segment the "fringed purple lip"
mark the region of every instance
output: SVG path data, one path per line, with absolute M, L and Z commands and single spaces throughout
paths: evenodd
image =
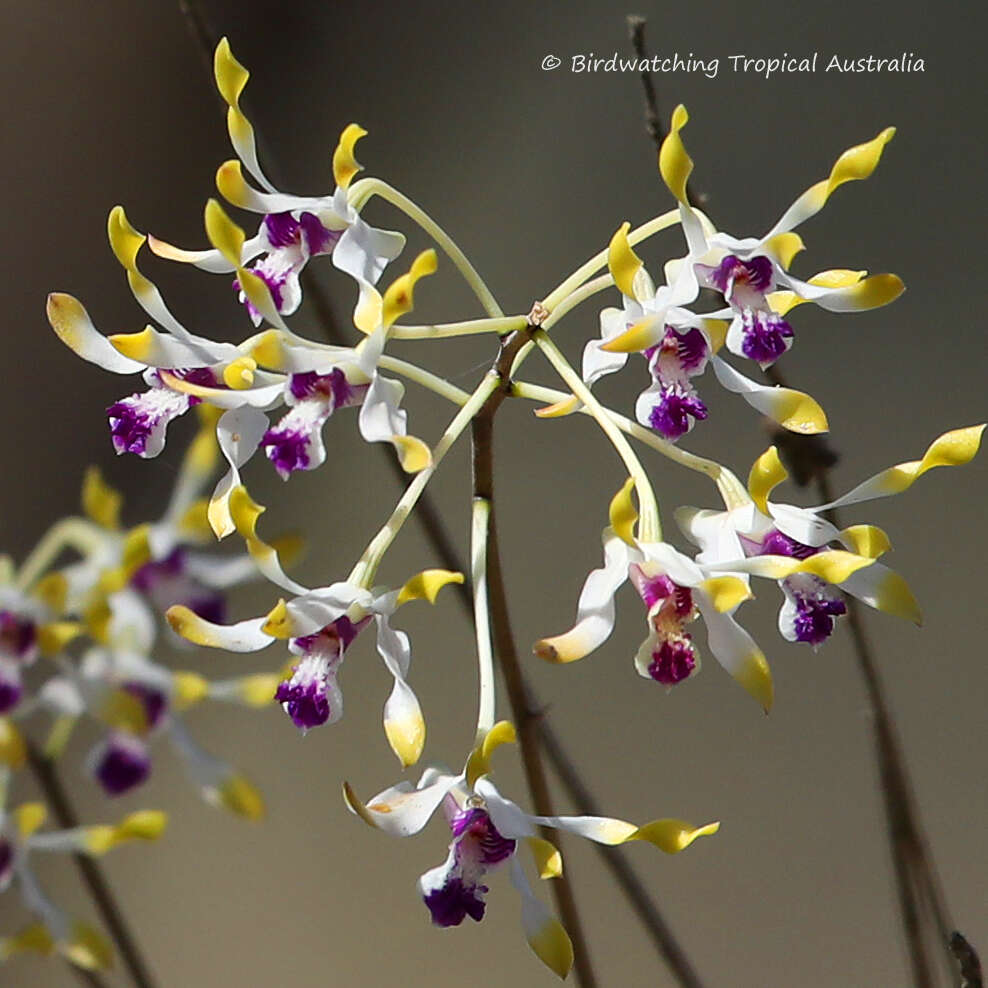
M 794 334 L 789 323 L 779 315 L 765 310 L 745 308 L 741 314 L 742 326 L 742 340 L 741 347 L 743 355 L 757 362 L 764 368 L 772 364 L 792 346 Z
M 692 388 L 684 388 L 678 384 L 662 388 L 657 402 L 653 406 L 649 415 L 649 426 L 669 441 L 673 441 L 690 431 L 695 421 L 708 418 L 708 409 Z
M 777 529 L 773 528 L 762 539 L 757 555 L 781 555 L 799 559 L 806 559 L 822 550 L 821 549 L 806 545 L 786 535 Z
M 673 686 L 689 677 L 696 668 L 696 654 L 690 635 L 666 638 L 657 649 L 652 652 L 652 660 L 648 667 L 648 672 L 653 680 L 667 686 Z
M 707 281 L 730 300 L 736 290 L 745 288 L 762 295 L 770 289 L 773 281 L 773 264 L 770 258 L 763 256 L 756 256 L 744 261 L 733 254 L 726 255 L 716 268 L 707 269 Z
M 479 923 L 483 918 L 487 906 L 482 896 L 490 890 L 484 885 L 467 885 L 460 877 L 454 877 L 442 886 L 429 892 L 424 897 L 424 901 L 430 912 L 434 925 L 446 928 L 460 925 L 467 916 Z
M 695 327 L 682 331 L 667 325 L 665 335 L 659 344 L 644 351 L 654 384 L 639 398 L 638 417 L 667 440 L 674 441 L 689 431 L 697 421 L 706 419 L 709 412 L 690 382 L 690 378 L 703 372 L 711 351 L 703 333 Z
M 275 695 L 275 700 L 280 702 L 296 726 L 303 731 L 322 725 L 329 719 L 331 711 L 324 683 L 315 678 L 296 683 L 294 675 L 292 680 L 280 682 Z
M 833 632 L 835 624 L 835 618 L 846 613 L 846 606 L 843 600 L 824 591 L 815 593 L 793 592 L 796 610 L 794 625 L 795 637 L 798 642 L 810 644 L 816 646 L 827 640 Z

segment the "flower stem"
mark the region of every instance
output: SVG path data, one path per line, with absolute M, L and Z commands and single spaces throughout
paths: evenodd
M 406 325 L 396 325 L 392 327 L 389 336 L 395 339 L 429 340 L 492 333 L 504 334 L 524 328 L 527 323 L 526 316 L 509 316 L 498 318 L 488 318 L 441 324 L 416 326 Z
M 474 619 L 478 656 L 479 678 L 479 694 L 477 736 L 477 743 L 481 743 L 495 723 L 495 688 L 487 580 L 487 556 L 491 503 L 487 498 L 475 497 L 473 502 L 471 544 L 471 572 L 474 606 Z
M 93 523 L 81 517 L 68 517 L 56 522 L 42 538 L 19 569 L 16 582 L 17 588 L 22 591 L 28 590 L 65 548 L 74 548 L 85 555 L 99 548 L 103 540 L 103 536 Z
M 400 210 L 422 228 L 442 249 L 451 259 L 477 297 L 487 314 L 493 318 L 503 318 L 504 314 L 481 277 L 462 251 L 445 231 L 420 207 L 397 190 L 380 179 L 366 178 L 354 183 L 348 191 L 348 201 L 359 211 L 373 195 L 377 195 Z

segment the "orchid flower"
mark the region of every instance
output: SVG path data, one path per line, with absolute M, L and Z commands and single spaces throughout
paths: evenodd
M 533 651 L 550 662 L 567 663 L 583 658 L 605 642 L 615 626 L 615 594 L 626 581 L 631 580 L 645 604 L 648 635 L 634 659 L 639 674 L 670 688 L 697 672 L 700 666 L 699 650 L 686 626 L 701 615 L 705 621 L 710 651 L 720 663 L 767 711 L 772 705 L 772 682 L 767 660 L 752 638 L 733 617 L 741 603 L 752 596 L 745 580 L 720 574 L 680 553 L 667 543 L 641 543 L 632 536 L 637 515 L 631 499 L 632 484 L 629 480 L 610 503 L 610 525 L 603 530 L 604 566 L 590 573 L 580 595 L 575 626 L 564 634 L 538 641 Z
M 311 257 L 330 254 L 335 267 L 352 276 L 362 288 L 376 284 L 388 262 L 397 258 L 406 241 L 402 234 L 373 228 L 364 222 L 346 197 L 349 185 L 361 168 L 354 158 L 354 144 L 367 133 L 354 123 L 344 129 L 332 159 L 336 191 L 324 196 L 297 196 L 280 193 L 266 177 L 258 161 L 253 128 L 240 106 L 240 99 L 250 74 L 234 57 L 226 37 L 218 43 L 213 60 L 217 89 L 228 106 L 228 126 L 231 142 L 239 160 L 226 161 L 217 172 L 217 188 L 231 204 L 264 215 L 256 235 L 244 243 L 234 259 L 217 250 L 185 251 L 150 236 L 150 249 L 163 258 L 189 263 L 212 273 L 231 273 L 260 257 L 248 271 L 267 286 L 277 312 L 285 316 L 296 311 L 301 301 L 300 273 Z M 266 317 L 238 277 L 233 283 L 256 326 Z M 243 178 L 243 166 L 264 191 L 256 191 Z
M 384 708 L 384 727 L 390 746 L 404 766 L 414 764 L 420 756 L 425 739 L 425 724 L 418 701 L 407 680 L 411 654 L 408 636 L 390 627 L 390 618 L 401 604 L 420 598 L 434 602 L 440 589 L 449 582 L 463 582 L 462 574 L 430 569 L 413 577 L 398 590 L 379 588 L 372 590 L 344 581 L 311 590 L 284 575 L 275 550 L 256 535 L 256 523 L 263 508 L 253 503 L 242 487 L 231 498 L 232 516 L 255 561 L 269 579 L 294 595 L 289 601 L 282 598 L 267 615 L 227 625 L 210 622 L 183 605 L 170 608 L 166 616 L 176 632 L 195 644 L 242 653 L 262 650 L 277 640 L 287 640 L 290 653 L 298 657 L 291 673 L 277 688 L 276 697 L 297 727 L 304 732 L 313 727 L 337 721 L 342 715 L 342 696 L 337 677 L 346 650 L 372 618 L 376 625 L 376 649 L 395 682 Z
M 836 618 L 847 611 L 837 587 L 876 609 L 920 623 L 920 609 L 905 580 L 893 570 L 878 562 L 842 575 L 839 569 L 828 570 L 820 560 L 834 555 L 829 546 L 835 542 L 861 557 L 876 559 L 892 547 L 887 535 L 873 525 L 856 525 L 840 530 L 822 516 L 828 510 L 905 491 L 925 472 L 935 467 L 964 465 L 978 453 L 983 425 L 946 432 L 930 445 L 920 460 L 905 462 L 881 472 L 832 502 L 808 509 L 769 501 L 769 494 L 788 476 L 773 445 L 755 461 L 748 480 L 751 501 L 724 513 L 684 507 L 675 515 L 686 536 L 702 548 L 697 561 L 742 575 L 755 574 L 777 579 L 786 599 L 779 614 L 779 630 L 786 640 L 818 646 L 832 634 Z M 805 570 L 788 574 L 776 567 L 782 556 L 805 561 Z
M 163 812 L 146 810 L 130 814 L 117 825 L 82 826 L 60 831 L 40 831 L 48 814 L 42 803 L 25 803 L 7 812 L 0 801 L 0 895 L 15 882 L 25 906 L 38 920 L 11 937 L 0 938 L 0 963 L 15 954 L 29 951 L 48 955 L 57 951 L 74 964 L 87 969 L 105 969 L 112 965 L 112 948 L 104 936 L 91 926 L 72 920 L 47 897 L 30 865 L 30 855 L 39 852 L 59 852 L 99 856 L 121 844 L 134 840 L 152 841 L 158 839 L 166 826 L 167 818 Z M 0 783 L 5 795 L 8 780 L 5 768 Z
M 673 113 L 670 130 L 660 150 L 659 162 L 662 178 L 679 203 L 680 215 L 690 254 L 681 262 L 680 277 L 720 292 L 730 307 L 709 317 L 732 319 L 726 335 L 726 347 L 733 353 L 756 361 L 763 368 L 769 366 L 793 344 L 793 330 L 783 316 L 796 304 L 810 301 L 832 312 L 860 311 L 887 305 L 901 294 L 904 285 L 896 275 L 885 274 L 865 278 L 865 272 L 844 270 L 824 271 L 804 282 L 787 273 L 792 260 L 805 245 L 793 230 L 822 209 L 831 194 L 844 182 L 867 179 L 877 166 L 884 148 L 896 131 L 888 127 L 869 142 L 850 148 L 839 157 L 828 177 L 804 192 L 762 238 L 736 238 L 720 231 L 709 236 L 687 197 L 686 184 L 693 167 L 679 134 L 689 119 L 685 107 L 679 106 Z M 652 344 L 662 337 L 662 326 L 651 327 Z M 638 325 L 632 335 L 636 341 L 648 332 Z
M 415 282 L 435 270 L 435 252 L 425 251 L 382 297 L 369 283 L 361 288 L 360 317 L 368 337 L 355 348 L 319 344 L 297 336 L 284 324 L 263 281 L 240 267 L 237 272 L 245 289 L 275 328 L 251 337 L 236 346 L 195 337 L 169 312 L 156 287 L 137 269 L 136 258 L 145 238 L 130 226 L 120 206 L 110 213 L 109 238 L 138 301 L 166 330 L 164 334 L 149 326 L 140 333 L 105 337 L 96 331 L 84 307 L 71 296 L 55 293 L 48 298 L 48 318 L 57 335 L 76 353 L 114 373 L 142 373 L 151 390 L 117 401 L 108 411 L 116 452 L 133 452 L 143 457 L 156 456 L 163 450 L 167 425 L 194 405 L 205 403 L 224 412 L 215 425 L 220 448 L 229 468 L 214 490 L 208 519 L 219 538 L 234 531 L 227 504 L 231 492 L 240 482 L 240 470 L 261 445 L 284 479 L 297 469 L 315 469 L 327 458 L 320 430 L 336 408 L 360 403 L 360 432 L 368 442 L 392 442 L 405 469 L 413 473 L 427 466 L 431 457 L 425 444 L 407 433 L 407 416 L 400 407 L 403 386 L 378 374 L 377 365 L 395 319 L 411 310 Z M 245 235 L 212 199 L 205 209 L 206 228 L 212 242 L 233 264 L 240 255 Z M 272 429 L 265 412 L 285 403 L 290 409 Z
M 657 289 L 639 257 L 632 251 L 627 235 L 630 224 L 625 223 L 614 235 L 608 248 L 608 268 L 623 297 L 623 309 L 607 308 L 601 314 L 601 338 L 585 345 L 582 376 L 588 385 L 624 366 L 629 352 L 640 351 L 648 363 L 652 383 L 639 397 L 635 407 L 637 420 L 672 442 L 693 428 L 696 421 L 707 418 L 707 408 L 691 383 L 710 363 L 719 382 L 730 391 L 740 394 L 751 406 L 789 430 L 810 435 L 828 430 L 825 413 L 811 396 L 792 389 L 763 386 L 743 376 L 717 354 L 725 341 L 726 324 L 720 318 L 723 312 L 701 317 L 682 307 L 695 301 L 699 289 L 693 268 L 684 261 L 676 267 L 667 266 L 670 283 Z
M 522 841 L 529 846 L 541 878 L 554 878 L 562 873 L 562 857 L 554 845 L 538 836 L 536 827 L 550 827 L 610 846 L 641 839 L 671 854 L 681 851 L 699 837 L 716 833 L 718 822 L 697 828 L 680 820 L 661 819 L 640 827 L 618 819 L 583 816 L 544 817 L 527 814 L 499 792 L 489 777 L 491 756 L 496 747 L 515 740 L 514 726 L 503 720 L 483 734 L 460 775 L 446 774 L 432 767 L 426 770 L 415 787 L 403 781 L 363 803 L 346 782 L 343 793 L 349 809 L 372 827 L 401 838 L 420 833 L 441 804 L 453 837 L 445 863 L 422 874 L 417 887 L 437 927 L 459 926 L 467 916 L 479 922 L 486 912 L 486 874 L 507 863 L 512 883 L 522 898 L 522 924 L 526 940 L 541 961 L 563 979 L 572 965 L 573 949 L 566 931 L 534 894 L 516 853 Z

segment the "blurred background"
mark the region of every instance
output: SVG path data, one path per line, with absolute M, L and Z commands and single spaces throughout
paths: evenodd
M 779 0 L 624 8 L 608 2 L 395 5 L 203 0 L 202 15 L 253 73 L 245 96 L 269 174 L 287 191 L 330 192 L 331 155 L 341 128 L 357 120 L 371 133 L 358 148 L 362 164 L 412 197 L 454 235 L 509 313 L 522 313 L 605 243 L 623 220 L 638 224 L 673 205 L 657 174 L 636 74 L 570 72 L 572 54 L 629 54 L 625 13 L 645 15 L 650 52 L 721 58 L 718 77 L 681 73 L 656 79 L 664 118 L 683 101 L 692 116 L 685 138 L 714 222 L 737 235 L 759 235 L 848 148 L 893 123 L 899 130 L 872 179 L 843 187 L 804 229 L 798 276 L 835 266 L 898 272 L 910 290 L 890 308 L 841 317 L 803 306 L 793 317 L 799 344 L 778 365 L 791 383 L 817 397 L 830 415 L 839 492 L 891 464 L 917 457 L 940 432 L 985 419 L 985 350 L 981 284 L 985 73 L 980 37 L 944 5 L 840 2 L 804 9 Z M 563 668 L 525 658 L 526 670 L 556 729 L 608 813 L 638 822 L 661 816 L 723 821 L 720 834 L 671 859 L 643 845 L 626 849 L 707 984 L 754 988 L 907 983 L 863 684 L 844 627 L 818 652 L 782 643 L 775 630 L 778 594 L 769 584 L 742 615 L 773 663 L 777 706 L 767 718 L 709 656 L 702 674 L 668 695 L 637 676 L 631 662 L 644 630 L 633 593 L 619 598 L 619 629 L 592 659 Z M 43 317 L 47 291 L 77 294 L 103 333 L 137 331 L 145 322 L 104 239 L 106 212 L 121 202 L 134 225 L 183 246 L 203 245 L 202 208 L 230 145 L 205 58 L 178 4 L 61 0 L 27 5 L 2 2 L 0 67 L 8 138 L 3 160 L 7 341 L 2 401 L 3 549 L 21 559 L 54 518 L 75 511 L 83 468 L 94 462 L 126 493 L 129 524 L 157 516 L 169 495 L 188 422 L 174 425 L 166 454 L 152 462 L 113 456 L 103 410 L 133 385 L 78 359 L 57 341 Z M 105 863 L 162 986 L 553 984 L 520 936 L 517 899 L 504 874 L 493 874 L 485 922 L 438 931 L 415 892 L 416 876 L 442 861 L 450 835 L 441 820 L 404 842 L 368 830 L 339 798 L 342 778 L 368 796 L 399 778 L 379 725 L 390 682 L 367 639 L 358 641 L 342 669 L 347 711 L 342 723 L 301 737 L 281 712 L 202 707 L 188 721 L 201 742 L 244 769 L 266 794 L 268 818 L 252 825 L 203 805 L 164 745 L 146 787 L 109 805 L 84 776 L 80 743 L 62 769 L 87 821 L 158 805 L 173 815 L 166 841 L 152 849 L 123 849 Z M 957 927 L 988 948 L 985 752 L 985 499 L 988 459 L 930 474 L 905 495 L 848 510 L 845 521 L 881 524 L 897 547 L 889 562 L 908 578 L 925 611 L 924 628 L 867 614 L 927 830 Z M 598 564 L 608 501 L 623 480 L 622 466 L 588 419 L 535 423 L 530 405 L 511 402 L 498 415 L 496 474 L 503 556 L 519 646 L 569 627 L 585 573 Z M 354 414 L 341 413 L 325 428 L 331 463 L 284 486 L 261 457 L 246 472 L 253 496 L 270 506 L 264 530 L 302 529 L 312 548 L 296 575 L 313 586 L 343 578 L 400 493 L 387 462 L 357 439 Z M 458 765 L 472 737 L 476 706 L 472 633 L 450 592 L 435 609 L 410 605 L 396 622 L 413 636 L 412 678 L 430 725 L 426 757 Z M 567 841 L 566 858 L 601 985 L 673 984 L 590 846 Z M 143 265 L 190 330 L 214 338 L 241 339 L 251 328 L 224 280 L 147 258 Z M 707 376 L 699 384 L 712 415 L 683 444 L 744 474 L 769 440 L 755 413 Z M 490 339 L 394 346 L 469 388 L 495 355 Z M 470 492 L 466 446 L 451 454 L 432 486 L 445 523 L 465 548 Z M 443 257 L 440 274 L 419 286 L 415 323 L 481 315 Z M 717 506 L 711 486 L 646 453 L 671 538 L 675 505 Z M 818 73 L 762 77 L 730 73 L 727 56 L 808 55 L 821 53 Z M 391 584 L 437 562 L 416 524 L 408 524 L 380 573 Z M 895 56 L 904 51 L 926 61 L 923 74 L 824 74 L 828 57 Z M 219 676 L 280 666 L 278 647 L 257 656 L 183 655 L 176 661 Z M 612 292 L 580 308 L 553 334 L 575 362 Z M 3 985 L 75 985 L 64 968 L 28 956 L 3 969 Z M 646 378 L 640 361 L 600 385 L 600 397 L 629 414 Z M 64 905 L 95 919 L 65 861 L 50 861 L 41 876 Z M 437 400 L 409 392 L 412 431 L 435 438 L 452 412 Z M 427 242 L 399 214 L 374 201 L 367 219 L 410 235 L 394 277 Z M 674 230 L 640 250 L 653 274 L 682 243 Z M 348 283 L 321 265 L 344 334 L 352 295 Z M 262 613 L 278 595 L 256 586 L 236 599 L 234 618 Z M 502 791 L 529 806 L 512 754 L 497 762 Z M 0 900 L 0 931 L 24 922 L 14 895 Z M 318 338 L 317 319 L 303 307 L 292 326 Z M 536 356 L 523 376 L 552 382 Z M 812 494 L 788 488 L 783 500 L 815 504 Z M 550 53 L 564 62 L 551 73 L 540 67 Z

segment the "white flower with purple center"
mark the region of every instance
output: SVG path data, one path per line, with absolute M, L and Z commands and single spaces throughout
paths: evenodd
M 249 271 L 267 286 L 277 314 L 288 315 L 297 310 L 301 300 L 300 273 L 310 258 L 330 254 L 334 266 L 353 277 L 362 291 L 377 283 L 387 264 L 399 255 L 406 240 L 401 233 L 374 229 L 363 221 L 346 196 L 350 183 L 361 167 L 354 158 L 354 145 L 367 132 L 352 123 L 342 133 L 332 160 L 336 191 L 324 196 L 296 196 L 279 192 L 262 171 L 257 156 L 253 129 L 238 103 L 249 76 L 247 70 L 236 61 L 225 38 L 218 44 L 215 54 L 215 75 L 219 92 L 228 105 L 228 125 L 231 142 L 239 160 L 228 160 L 218 169 L 216 180 L 219 191 L 233 205 L 265 216 L 255 236 L 244 242 L 238 256 L 232 259 L 217 250 L 191 251 L 180 249 L 152 237 L 148 246 L 161 257 L 188 263 L 214 273 L 230 273 L 260 256 Z M 256 326 L 268 314 L 257 305 L 239 276 L 234 283 Z M 243 166 L 264 191 L 256 191 L 243 179 Z
M 886 128 L 872 140 L 843 152 L 827 177 L 804 192 L 762 238 L 736 238 L 721 232 L 709 233 L 688 200 L 686 184 L 693 166 L 679 134 L 689 117 L 682 105 L 673 112 L 670 131 L 661 148 L 659 162 L 664 181 L 679 203 L 680 215 L 690 254 L 679 263 L 679 276 L 686 276 L 681 268 L 691 268 L 701 285 L 721 293 L 730 307 L 709 315 L 711 319 L 731 318 L 725 344 L 732 353 L 754 360 L 763 368 L 772 365 L 793 343 L 793 329 L 783 316 L 795 305 L 811 301 L 832 312 L 862 311 L 891 303 L 903 290 L 901 279 L 889 273 L 865 278 L 865 271 L 826 270 L 804 282 L 787 273 L 794 256 L 803 248 L 803 240 L 792 230 L 821 210 L 834 190 L 847 181 L 867 179 L 877 166 L 885 146 L 894 136 L 894 128 Z
M 528 814 L 500 793 L 488 777 L 492 752 L 501 745 L 515 740 L 514 727 L 503 721 L 482 733 L 461 774 L 456 776 L 427 768 L 416 787 L 403 781 L 363 803 L 345 782 L 344 793 L 349 809 L 371 826 L 394 836 L 405 837 L 419 833 L 441 805 L 453 836 L 445 862 L 422 875 L 417 886 L 434 924 L 440 927 L 458 926 L 468 917 L 479 923 L 486 913 L 487 874 L 507 864 L 512 884 L 521 896 L 522 928 L 529 944 L 543 963 L 564 979 L 572 963 L 572 945 L 565 930 L 533 892 L 517 853 L 523 843 L 531 851 L 540 879 L 554 878 L 562 873 L 562 857 L 553 844 L 537 836 L 539 826 L 550 827 L 608 845 L 643 839 L 668 853 L 680 852 L 701 836 L 714 834 L 720 826 L 716 823 L 697 828 L 680 820 L 662 818 L 640 827 L 615 818 L 578 816 L 545 817 Z
M 685 534 L 702 549 L 696 559 L 719 570 L 728 570 L 744 577 L 750 574 L 777 579 L 785 597 L 779 616 L 779 630 L 786 640 L 818 647 L 833 633 L 836 619 L 847 612 L 840 589 L 876 609 L 920 623 L 920 609 L 905 580 L 898 573 L 875 560 L 892 547 L 887 535 L 873 525 L 856 525 L 840 530 L 822 516 L 828 510 L 905 491 L 923 473 L 934 467 L 964 465 L 976 455 L 984 425 L 946 432 L 930 445 L 920 460 L 905 462 L 881 472 L 830 503 L 807 509 L 771 501 L 768 494 L 788 477 L 773 445 L 753 465 L 749 478 L 750 503 L 722 512 L 686 508 L 678 511 L 676 517 Z M 786 559 L 801 561 L 799 571 L 779 563 Z
M 640 352 L 647 359 L 653 383 L 637 398 L 636 419 L 673 442 L 707 416 L 707 408 L 691 383 L 710 363 L 720 384 L 787 429 L 805 434 L 827 431 L 826 415 L 813 398 L 793 389 L 761 385 L 740 374 L 718 354 L 728 330 L 723 311 L 701 316 L 681 307 L 694 301 L 700 291 L 696 273 L 688 258 L 666 266 L 669 284 L 656 287 L 629 242 L 627 222 L 612 237 L 608 251 L 608 268 L 623 297 L 623 308 L 605 308 L 600 317 L 601 337 L 588 343 L 584 351 L 582 376 L 588 385 L 624 366 L 629 353 Z
M 611 503 L 611 525 L 603 530 L 604 566 L 590 573 L 579 597 L 576 623 L 568 632 L 536 642 L 534 653 L 551 662 L 568 663 L 585 657 L 606 641 L 615 625 L 615 593 L 630 578 L 647 608 L 648 635 L 634 659 L 638 674 L 671 688 L 699 670 L 699 651 L 686 627 L 698 614 L 703 617 L 710 651 L 719 662 L 767 711 L 772 705 L 772 679 L 765 656 L 747 632 L 735 621 L 734 612 L 751 594 L 746 581 L 690 559 L 666 543 L 640 543 L 632 535 L 634 512 L 631 496 L 633 484 L 629 481 Z

